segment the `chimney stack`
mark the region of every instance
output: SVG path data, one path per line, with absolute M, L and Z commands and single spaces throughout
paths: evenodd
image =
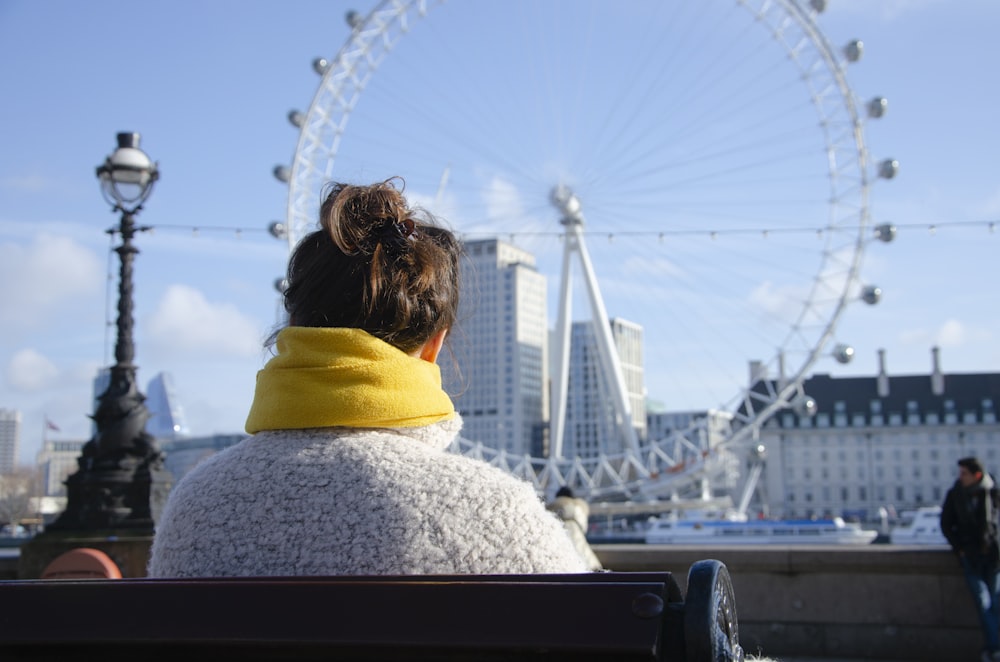
M 939 396 L 943 395 L 944 391 L 944 376 L 941 370 L 940 363 L 940 349 L 936 346 L 931 349 L 932 356 L 931 390 L 934 395 Z
M 889 395 L 889 378 L 886 369 L 886 350 L 880 348 L 878 351 L 879 371 L 877 377 L 877 393 L 879 397 L 884 398 Z

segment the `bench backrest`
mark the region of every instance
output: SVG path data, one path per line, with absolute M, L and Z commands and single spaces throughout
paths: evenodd
M 515 659 L 632 660 L 683 659 L 683 599 L 671 574 L 665 573 L 597 573 L 580 575 L 368 577 L 160 580 L 152 579 L 0 582 L 0 601 L 7 613 L 0 621 L 0 659 L 37 658 L 70 650 L 88 660 L 169 656 L 182 661 L 256 659 L 393 660 Z

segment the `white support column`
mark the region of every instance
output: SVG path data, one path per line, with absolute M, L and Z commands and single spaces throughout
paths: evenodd
M 550 429 L 550 457 L 562 459 L 567 404 L 571 330 L 572 287 L 571 272 L 571 259 L 576 239 L 568 232 L 564 238 L 564 249 L 560 287 L 560 295 L 555 342 L 556 362 L 556 372 L 553 383 L 552 404 L 552 413 Z
M 583 219 L 579 201 L 568 187 L 560 185 L 552 190 L 551 201 L 564 214 L 560 222 L 567 227 L 564 249 L 559 315 L 557 334 L 558 368 L 554 390 L 553 415 L 551 425 L 551 441 L 554 457 L 561 457 L 565 428 L 566 400 L 568 389 L 568 369 L 570 350 L 571 275 L 570 264 L 573 250 L 579 254 L 591 306 L 591 313 L 602 369 L 611 389 L 617 422 L 626 450 L 638 454 L 638 441 L 634 426 L 622 369 L 595 273 L 582 236 Z

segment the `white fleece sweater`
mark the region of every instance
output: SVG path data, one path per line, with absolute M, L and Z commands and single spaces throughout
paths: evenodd
M 261 432 L 199 464 L 175 486 L 156 530 L 148 571 L 150 577 L 564 573 L 583 572 L 587 569 L 559 521 L 543 507 L 530 485 L 486 464 L 444 451 L 462 427 L 460 419 L 409 429 L 368 429 L 330 428 Z

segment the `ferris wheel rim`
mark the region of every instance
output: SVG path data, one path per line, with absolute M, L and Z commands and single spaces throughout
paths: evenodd
M 755 436 L 761 425 L 775 412 L 790 405 L 801 392 L 801 383 L 834 338 L 837 323 L 849 302 L 851 289 L 856 285 L 867 239 L 869 178 L 863 123 L 841 61 L 814 21 L 818 12 L 804 9 L 794 0 L 735 0 L 771 30 L 771 36 L 797 64 L 803 36 L 823 62 L 840 103 L 839 110 L 846 112 L 851 126 L 846 138 L 833 135 L 816 96 L 811 100 L 820 118 L 828 153 L 842 152 L 844 143 L 855 157 L 846 165 L 848 170 L 856 168 L 851 185 L 859 199 L 851 203 L 856 209 L 848 229 L 856 232 L 837 302 L 825 321 L 825 328 L 800 366 L 773 389 L 753 391 L 753 384 L 747 384 L 729 401 L 737 427 L 724 443 L 729 448 Z M 342 135 L 358 99 L 379 66 L 413 23 L 445 0 L 382 0 L 353 30 L 346 43 L 331 62 L 310 105 L 296 147 L 291 172 L 287 212 L 288 241 L 291 249 L 304 233 L 302 229 L 315 223 L 308 210 L 315 207 L 305 199 L 320 189 L 316 184 L 329 179 Z M 707 456 L 687 439 L 700 425 L 695 423 L 663 440 L 643 443 L 637 456 L 625 453 L 618 457 L 552 459 L 510 455 L 463 439 L 455 448 L 523 476 L 584 477 L 582 483 L 591 482 L 591 494 L 610 494 L 619 489 L 636 490 L 661 476 L 657 468 L 672 462 L 683 469 L 674 473 L 678 479 L 704 472 Z M 839 196 L 837 184 L 851 173 L 835 172 L 831 163 L 831 206 L 836 206 Z M 661 449 L 670 445 L 681 446 L 680 457 L 701 455 L 702 463 L 682 461 Z M 600 473 L 618 475 L 617 485 L 609 487 L 591 479 Z M 327 145 L 316 128 L 322 125 L 332 130 L 333 142 Z M 788 43 L 789 27 L 801 29 L 800 41 Z M 788 337 L 768 363 L 780 360 Z M 815 280 L 808 301 L 812 302 L 821 283 Z M 819 272 L 833 256 L 822 253 Z M 830 233 L 843 230 L 830 221 Z M 623 474 L 635 474 L 636 478 L 621 480 Z M 316 166 L 325 153 L 322 171 Z M 803 71 L 804 79 L 816 72 Z M 809 312 L 804 306 L 801 317 Z M 789 334 L 797 333 L 794 325 Z

